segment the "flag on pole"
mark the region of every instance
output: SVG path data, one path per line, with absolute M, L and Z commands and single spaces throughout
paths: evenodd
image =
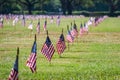
M 50 23 L 53 23 L 54 19 L 52 15 L 51 18 Z
M 22 24 L 25 28 L 26 21 L 25 23 L 25 17 L 23 13 Z
M 13 26 L 15 26 L 19 19 L 19 17 L 17 15 L 13 21 Z
M 37 25 L 37 28 L 36 28 L 38 35 L 40 32 L 40 20 Z
M 89 26 L 93 24 L 92 23 L 91 17 L 86 24 Z
M 8 80 L 18 80 L 18 63 L 19 57 L 18 59 L 19 52 L 19 48 L 17 48 L 17 53 L 15 62 L 13 67 L 10 73 Z
M 66 37 L 66 38 L 69 42 L 73 42 L 74 40 L 74 38 L 71 34 L 69 30 L 68 29 L 68 33 Z
M 75 35 L 77 38 L 78 34 L 77 26 L 74 22 L 74 27 L 73 25 Z
M 28 29 L 33 30 L 33 25 L 31 20 L 31 23 L 29 24 Z
M 73 38 L 74 36 L 75 38 L 75 29 L 73 28 L 72 27 L 70 32 Z
M 0 28 L 3 28 L 3 17 L 0 17 Z
M 61 34 L 56 46 L 58 54 L 59 54 L 63 53 L 66 48 L 64 36 L 65 35 Z
M 80 31 L 80 35 L 82 36 L 84 32 L 82 23 L 81 22 Z
M 51 61 L 51 59 L 55 51 L 54 47 L 48 35 L 46 39 L 46 40 L 41 50 L 42 54 L 49 60 L 47 61 Z
M 47 19 L 46 18 L 43 26 L 45 32 L 47 25 Z
M 94 25 L 97 26 L 98 24 L 98 19 L 100 18 L 96 17 L 95 17 L 94 21 Z
M 85 22 L 84 24 L 84 29 L 83 27 L 84 31 L 84 32 L 88 32 L 88 26 Z
M 36 72 L 36 63 L 37 55 L 36 57 L 37 53 L 37 44 L 35 39 L 33 46 L 32 47 L 31 53 L 27 61 L 26 66 L 27 66 L 31 69 L 32 73 Z
M 85 22 L 82 27 L 83 28 L 83 32 L 85 32 Z
M 56 22 L 59 27 L 60 23 L 60 16 L 59 17 L 58 15 L 57 20 Z

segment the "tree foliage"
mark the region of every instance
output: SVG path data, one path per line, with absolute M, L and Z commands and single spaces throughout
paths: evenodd
M 27 7 L 29 14 L 32 14 L 32 10 L 34 9 L 35 4 L 39 3 L 38 2 L 38 0 L 18 0 L 18 3 L 24 6 L 25 7 Z M 23 7 L 23 9 L 24 9 L 24 8 Z
M 72 12 L 75 8 L 76 10 L 76 7 L 81 7 L 79 6 L 83 7 L 87 7 L 94 6 L 94 2 L 91 0 L 60 0 L 62 7 L 63 12 L 65 15 L 67 10 L 68 14 L 72 14 Z
M 109 9 L 110 15 L 114 15 L 114 12 L 120 8 L 120 0 L 101 0 L 103 3 L 108 5 Z
M 120 10 L 120 0 L 0 0 L 0 14 L 3 13 L 1 14 L 8 13 L 14 13 L 16 11 L 20 13 L 23 11 L 28 11 L 28 14 L 32 14 L 32 11 L 38 11 L 38 12 L 40 11 L 45 12 L 43 11 L 52 12 L 58 12 L 62 10 L 63 14 L 64 14 L 67 15 L 65 14 L 71 15 L 73 11 L 78 10 L 86 10 L 91 11 L 89 10 L 95 11 L 99 11 L 100 8 L 100 11 L 104 10 L 108 10 L 111 15 L 114 15 L 114 12 L 118 10 Z
M 0 0 L 0 13 L 4 13 L 2 14 L 7 13 L 11 13 L 15 8 L 16 10 L 16 5 L 15 7 L 16 3 L 16 0 Z M 10 3 L 11 3 L 11 4 L 10 5 Z

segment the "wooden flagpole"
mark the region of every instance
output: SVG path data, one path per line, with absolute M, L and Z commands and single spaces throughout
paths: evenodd
M 77 40 L 76 41 L 78 45 L 78 31 L 76 23 L 75 24 L 77 33 L 76 38 Z
M 48 30 L 46 30 L 47 38 L 48 36 Z M 51 65 L 51 59 L 49 62 L 49 65 Z
M 18 58 L 18 75 L 19 73 L 19 47 L 17 47 L 17 53 L 16 57 Z M 19 75 L 18 78 L 19 80 Z
M 77 45 L 78 43 L 78 32 L 76 37 L 77 41 Z
M 35 35 L 35 42 L 36 40 L 36 33 Z
M 30 33 L 30 37 L 31 39 L 32 35 L 33 32 L 31 28 Z M 29 24 L 32 24 L 32 20 L 31 23 Z M 28 27 L 29 27 L 29 26 L 28 25 Z
M 48 30 L 46 30 L 47 38 L 48 36 Z
M 67 24 L 67 29 L 69 33 L 69 26 Z M 69 40 L 68 42 L 68 52 L 69 50 Z
M 71 28 L 72 26 L 72 21 L 71 23 Z
M 37 39 L 36 33 L 34 37 L 35 43 Z M 36 57 L 37 55 L 37 50 L 36 52 Z M 36 69 L 37 71 L 37 66 L 36 65 Z M 36 71 L 35 71 L 36 74 L 38 72 Z M 37 60 L 37 59 L 36 58 L 36 60 Z
M 63 27 L 62 29 L 62 35 L 63 33 Z
M 17 47 L 17 57 L 19 54 L 19 47 Z
M 38 33 L 39 34 L 40 34 L 40 30 L 38 27 L 38 24 L 40 28 L 40 17 L 38 20 L 37 28 L 38 29 L 39 29 L 39 32 L 38 31 L 38 30 L 37 30 Z
M 61 54 L 59 54 L 60 59 L 61 58 Z M 62 29 L 62 35 L 63 33 L 63 27 Z

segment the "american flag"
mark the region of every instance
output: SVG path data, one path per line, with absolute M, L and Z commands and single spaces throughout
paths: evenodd
M 72 28 L 70 32 L 73 37 L 75 37 L 75 33 L 76 35 L 75 31 L 76 32 L 74 28 Z
M 37 50 L 37 45 L 35 40 L 34 43 L 32 47 L 31 53 L 27 61 L 26 66 L 27 66 L 31 69 L 32 73 L 36 72 L 36 62 L 37 56 L 36 58 Z
M 3 22 L 0 22 L 0 28 L 3 28 Z
M 77 26 L 74 22 L 74 27 L 73 25 L 75 35 L 77 38 L 78 34 Z
M 23 15 L 22 21 L 22 25 L 25 27 L 26 22 L 25 21 L 25 16 Z
M 16 57 L 16 62 L 15 60 L 14 66 L 11 71 L 9 76 L 8 80 L 18 80 L 18 54 Z
M 83 28 L 84 32 L 87 32 L 88 31 L 88 27 L 87 26 L 85 22 Z
M 88 26 L 92 25 L 92 21 L 91 18 L 90 18 L 87 23 Z
M 45 32 L 47 25 L 47 21 L 46 19 L 43 26 Z
M 3 28 L 3 17 L 0 17 L 0 28 Z
M 61 34 L 56 46 L 58 54 L 59 54 L 63 53 L 66 47 L 65 42 L 64 36 L 65 35 Z
M 73 37 L 77 37 L 78 36 L 78 32 L 76 28 L 74 26 L 72 30 L 71 29 L 71 34 Z
M 40 22 L 38 22 L 37 27 L 36 29 L 38 34 L 40 33 Z
M 66 37 L 66 38 L 69 42 L 73 42 L 74 40 L 74 38 L 71 34 L 69 30 L 68 33 Z
M 94 21 L 94 25 L 97 26 L 98 24 L 98 22 L 99 18 L 97 17 L 95 17 Z
M 60 23 L 60 16 L 59 17 L 58 15 L 57 20 L 56 22 L 59 27 Z
M 80 30 L 80 34 L 82 37 L 83 32 L 84 34 L 83 26 L 81 23 Z
M 51 59 L 55 51 L 54 47 L 48 35 L 46 39 L 46 40 L 41 50 L 42 54 L 49 60 L 47 61 L 51 61 Z

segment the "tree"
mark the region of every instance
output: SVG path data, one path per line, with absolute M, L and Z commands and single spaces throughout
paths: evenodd
M 94 4 L 93 0 L 60 0 L 63 12 L 63 14 L 66 14 L 66 10 L 70 16 L 72 13 L 72 12 L 76 6 L 80 6 L 87 7 L 93 6 Z
M 14 8 L 13 5 L 15 4 L 15 0 L 0 0 L 0 13 L 4 13 L 2 14 L 7 13 L 11 13 L 12 12 Z
M 50 0 L 38 0 L 38 2 L 35 7 L 37 7 L 39 11 L 40 9 L 43 13 L 44 11 L 44 5 L 49 3 Z
M 66 10 L 70 16 L 72 13 L 73 7 L 73 3 L 71 3 L 75 0 L 60 0 L 62 9 L 63 11 L 64 16 L 66 14 Z
M 7 0 L 0 0 L 0 13 L 3 13 L 3 6 L 6 1 Z
M 0 5 L 3 5 L 6 1 L 7 0 L 0 0 Z
M 69 15 L 71 15 L 72 14 L 73 6 L 72 2 L 75 0 L 67 0 L 67 10 Z
M 107 4 L 109 8 L 109 12 L 111 16 L 114 16 L 114 12 L 118 10 L 119 10 L 120 4 L 120 0 L 99 0 L 103 2 L 101 3 Z
M 32 14 L 32 11 L 34 7 L 34 5 L 38 3 L 38 0 L 18 0 L 18 4 L 19 3 L 26 6 L 29 14 Z
M 64 15 L 66 15 L 67 5 L 66 7 L 67 1 L 68 0 L 60 0 L 62 9 Z

